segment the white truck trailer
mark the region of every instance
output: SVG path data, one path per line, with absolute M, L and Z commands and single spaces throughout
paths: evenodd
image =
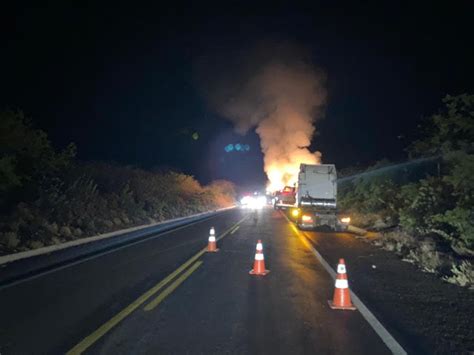
M 337 174 L 335 165 L 331 164 L 323 164 L 317 165 L 301 164 L 298 179 L 296 195 L 296 207 L 292 212 L 292 216 L 300 229 L 309 229 L 324 226 L 326 226 L 333 230 L 345 230 L 350 220 L 346 217 L 340 219 L 337 212 Z

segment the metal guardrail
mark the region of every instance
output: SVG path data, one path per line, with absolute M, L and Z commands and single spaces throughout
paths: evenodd
M 368 182 L 381 179 L 383 180 L 388 179 L 397 184 L 403 184 L 418 181 L 429 176 L 439 176 L 441 168 L 441 157 L 436 156 L 434 157 L 430 157 L 417 159 L 381 167 L 377 169 L 371 170 L 345 177 L 337 179 L 338 186 L 344 187 L 353 183 L 357 183 L 361 181 L 366 181 Z
M 151 225 L 145 225 L 87 238 L 80 239 L 61 244 L 13 254 L 7 255 L 0 257 L 0 264 L 2 268 L 0 275 L 0 289 L 17 281 L 38 274 L 96 255 L 153 237 L 155 234 L 164 232 L 199 221 L 203 220 L 237 207 L 233 207 L 206 212 L 193 215 L 156 223 Z

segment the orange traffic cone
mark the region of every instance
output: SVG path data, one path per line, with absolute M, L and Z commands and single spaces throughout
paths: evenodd
M 334 296 L 332 301 L 328 301 L 330 308 L 334 309 L 347 310 L 354 310 L 357 308 L 352 305 L 350 294 L 345 264 L 344 259 L 340 258 L 337 270 L 337 276 L 335 284 Z
M 211 227 L 209 236 L 208 241 L 208 246 L 207 251 L 210 252 L 216 252 L 220 249 L 217 249 L 216 242 L 215 231 L 214 227 Z
M 263 250 L 263 246 L 261 240 L 258 240 L 256 247 L 256 251 L 253 269 L 248 273 L 254 275 L 259 275 L 263 276 L 267 275 L 270 271 L 265 269 L 264 257 Z

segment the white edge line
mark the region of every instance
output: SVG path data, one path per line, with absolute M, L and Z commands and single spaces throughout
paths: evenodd
M 394 354 L 408 354 L 402 347 L 395 339 L 386 329 L 369 309 L 365 305 L 356 294 L 352 291 L 350 291 L 352 300 L 354 304 L 365 319 L 371 326 L 390 350 Z M 314 254 L 318 260 L 334 280 L 337 274 L 323 258 L 319 252 L 315 250 L 312 246 L 309 246 L 311 250 Z M 303 237 L 307 238 L 306 235 Z
M 406 355 L 407 353 L 399 343 L 395 339 L 386 329 L 375 316 L 364 304 L 356 294 L 352 291 L 350 291 L 352 300 L 354 304 L 365 319 L 393 354 L 400 355 Z M 313 253 L 317 259 L 328 273 L 334 280 L 336 277 L 336 273 L 329 264 L 322 256 L 310 243 L 309 239 L 304 232 L 300 232 L 302 236 L 306 239 L 306 245 Z M 284 215 L 290 224 L 291 223 L 285 215 Z
M 23 259 L 45 254 L 93 242 L 118 236 L 122 234 L 133 232 L 167 223 L 171 223 L 186 219 L 191 218 L 235 208 L 236 206 L 224 208 L 212 211 L 204 212 L 192 215 L 158 222 L 129 228 L 107 233 L 90 237 L 79 239 L 56 245 L 53 245 L 32 250 L 6 255 L 0 257 L 0 265 Z

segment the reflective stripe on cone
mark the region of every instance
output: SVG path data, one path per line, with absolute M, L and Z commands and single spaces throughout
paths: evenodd
M 337 269 L 338 273 L 336 278 L 335 285 L 333 300 L 328 301 L 329 305 L 331 309 L 348 310 L 354 310 L 357 308 L 352 305 L 350 294 L 349 287 L 344 259 L 340 259 Z
M 209 234 L 207 252 L 216 252 L 220 249 L 217 248 L 216 242 L 215 231 L 214 227 L 211 227 Z
M 263 250 L 263 245 L 260 239 L 258 242 L 256 246 L 256 252 L 254 260 L 254 265 L 253 269 L 249 272 L 249 274 L 254 275 L 259 275 L 263 276 L 267 275 L 270 271 L 265 269 L 264 257 Z

